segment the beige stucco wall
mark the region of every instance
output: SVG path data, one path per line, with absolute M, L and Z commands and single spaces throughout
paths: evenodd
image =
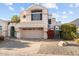
M 0 33 L 0 35 L 7 36 L 8 34 L 8 22 L 3 20 L 0 20 L 0 26 L 2 26 L 2 33 Z

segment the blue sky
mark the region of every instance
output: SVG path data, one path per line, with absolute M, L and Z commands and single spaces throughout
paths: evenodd
M 41 5 L 47 8 L 48 8 L 49 13 L 52 14 L 52 17 L 55 17 L 57 21 L 61 21 L 62 23 L 66 23 L 71 21 L 77 18 L 79 18 L 79 4 L 77 3 L 42 3 Z M 23 10 L 28 8 L 31 4 L 32 3 L 0 3 L 0 19 L 6 20 L 10 20 L 13 15 L 19 15 L 19 13 Z

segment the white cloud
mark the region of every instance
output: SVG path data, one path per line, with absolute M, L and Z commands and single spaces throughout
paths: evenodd
M 22 12 L 25 8 L 24 7 L 20 7 L 21 9 Z
M 57 5 L 55 8 L 58 9 Z
M 5 5 L 10 6 L 14 5 L 12 4 L 14 3 L 5 3 Z
M 79 3 L 75 3 L 75 7 L 79 7 Z
M 52 17 L 59 18 L 61 16 L 57 13 L 53 13 L 52 16 Z
M 12 7 L 13 3 L 3 3 L 10 9 L 8 10 L 14 11 L 14 8 Z
M 69 12 L 63 11 L 62 14 L 64 15 L 73 14 L 73 11 L 67 11 Z M 64 18 L 65 18 L 65 17 L 64 16 Z
M 79 3 L 73 3 L 68 6 L 72 7 L 79 7 Z
M 43 3 L 42 5 L 47 8 L 53 8 L 58 9 L 58 7 L 56 3 Z
M 73 7 L 73 4 L 69 4 L 69 7 Z
M 14 8 L 10 6 L 9 5 L 9 10 L 14 11 Z
M 66 11 L 63 11 L 62 14 L 66 14 Z
M 71 11 L 69 11 L 69 14 L 73 14 L 73 12 Z
M 66 15 L 64 15 L 60 18 L 65 19 L 69 17 Z

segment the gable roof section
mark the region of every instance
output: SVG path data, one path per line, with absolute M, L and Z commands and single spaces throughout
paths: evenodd
M 36 4 L 32 4 L 31 6 L 26 9 L 27 10 L 28 10 L 35 6 L 39 7 L 43 9 L 47 9 L 47 8 L 41 5 Z
M 22 14 L 22 13 L 27 11 L 31 9 L 31 8 L 36 6 L 42 8 L 40 9 L 44 9 L 49 10 L 47 8 L 41 5 L 35 4 L 30 5 L 27 9 L 26 7 L 26 9 L 21 11 L 20 14 Z

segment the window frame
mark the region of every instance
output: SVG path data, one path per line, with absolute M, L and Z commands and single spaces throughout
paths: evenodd
M 32 21 L 36 21 L 37 20 L 37 21 L 42 20 L 42 10 L 32 10 L 31 13 L 31 19 Z M 40 19 L 34 19 L 35 16 L 34 15 L 38 16 L 37 15 L 41 16 L 38 18 Z

